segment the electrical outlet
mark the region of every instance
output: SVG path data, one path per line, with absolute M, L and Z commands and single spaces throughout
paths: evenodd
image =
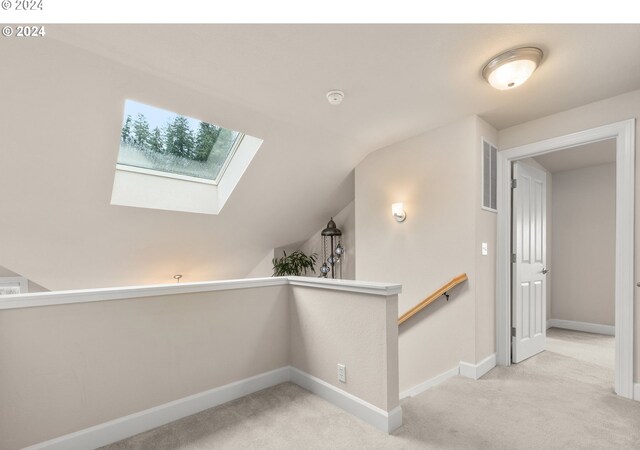
M 488 243 L 484 242 L 482 244 L 481 254 L 484 256 L 488 255 Z
M 341 383 L 346 383 L 346 366 L 343 364 L 339 364 L 337 365 L 338 369 L 338 381 L 343 382 Z

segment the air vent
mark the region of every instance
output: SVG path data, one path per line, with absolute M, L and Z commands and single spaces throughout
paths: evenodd
M 483 172 L 482 181 L 483 179 L 482 193 L 483 191 L 482 208 L 495 212 L 497 211 L 497 198 L 496 194 L 497 184 L 497 180 L 496 176 L 497 170 L 497 148 L 484 140 L 482 140 L 483 164 L 482 168 Z

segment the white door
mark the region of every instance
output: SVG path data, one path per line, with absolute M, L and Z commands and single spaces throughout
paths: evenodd
M 513 234 L 512 245 L 512 361 L 518 363 L 544 350 L 546 343 L 546 216 L 546 177 L 545 172 L 517 161 L 513 167 L 513 179 L 516 180 L 513 188 L 512 225 Z

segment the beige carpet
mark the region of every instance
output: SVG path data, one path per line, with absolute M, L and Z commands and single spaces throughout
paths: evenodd
M 611 336 L 567 330 L 556 328 L 551 328 L 547 330 L 547 342 L 546 349 L 549 351 L 599 365 L 609 369 L 613 372 L 615 361 L 615 337 Z
M 386 435 L 318 397 L 291 383 L 282 384 L 133 437 L 104 448 L 109 450 L 134 449 L 415 449 L 640 449 L 640 402 L 619 398 L 613 392 L 613 368 L 603 365 L 605 341 L 610 338 L 552 329 L 549 333 L 549 347 L 561 352 L 547 351 L 510 368 L 496 368 L 477 381 L 457 376 L 419 395 L 403 402 L 404 425 L 392 435 Z M 589 361 L 589 346 L 593 347 L 594 362 Z

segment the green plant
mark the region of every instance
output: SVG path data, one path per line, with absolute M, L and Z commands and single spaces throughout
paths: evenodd
M 284 256 L 280 258 L 275 257 L 272 259 L 273 267 L 273 276 L 298 276 L 306 274 L 307 270 L 310 270 L 315 273 L 314 265 L 315 265 L 317 258 L 317 254 L 315 253 L 308 255 L 300 251 L 296 251 L 288 255 L 283 251 Z

